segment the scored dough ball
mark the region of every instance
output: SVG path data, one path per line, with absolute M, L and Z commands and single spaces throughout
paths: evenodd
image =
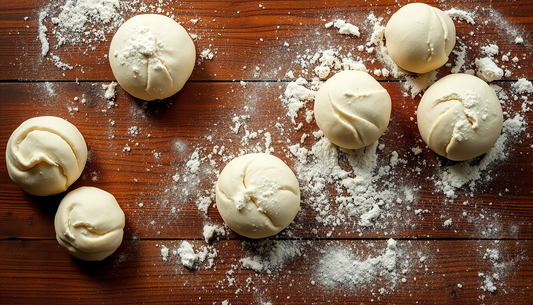
M 427 73 L 443 66 L 447 61 L 456 41 L 455 32 L 455 26 L 451 18 L 445 13 L 439 9 L 422 3 L 412 3 L 401 8 L 395 13 L 391 17 L 385 28 L 385 34 L 387 50 L 391 58 L 397 65 L 405 70 L 416 73 Z
M 216 200 L 218 211 L 227 225 L 238 234 L 251 238 L 262 238 L 274 235 L 286 228 L 294 219 L 299 209 L 300 203 L 300 193 L 298 181 L 292 171 L 283 161 L 276 157 L 266 154 L 260 153 L 258 154 L 250 154 L 238 157 L 227 164 L 221 173 L 216 184 Z
M 100 261 L 112 254 L 121 244 L 123 237 L 123 229 L 125 225 L 125 216 L 114 196 L 107 192 L 98 188 L 92 187 L 81 187 L 68 193 L 61 202 L 56 213 L 54 222 L 57 241 L 64 249 L 77 258 L 88 261 Z
M 477 77 L 465 74 L 451 74 L 434 83 L 424 94 L 418 107 L 417 114 L 418 127 L 422 138 L 429 147 L 436 153 L 454 161 L 461 161 L 473 158 L 481 155 L 488 151 L 496 142 L 501 132 L 503 121 L 502 109 L 499 100 L 494 91 L 487 83 Z
M 388 125 L 391 113 L 391 98 L 387 91 L 371 76 L 367 73 L 358 71 L 343 71 L 333 76 L 323 84 L 317 93 L 315 98 L 314 113 L 317 124 L 327 138 L 333 143 L 343 148 L 354 149 L 365 147 L 379 139 L 384 132 Z
M 33 195 L 42 196 L 54 195 L 64 191 L 79 178 L 85 166 L 87 159 L 87 147 L 83 136 L 74 125 L 59 117 L 47 116 L 30 118 L 24 122 L 13 132 L 8 141 L 6 149 L 6 164 L 10 178 L 25 191 Z
M 110 46 L 109 55 L 110 64 L 114 75 L 120 85 L 133 96 L 147 101 L 169 97 L 180 91 L 192 73 L 195 64 L 196 52 L 194 44 L 191 38 L 183 27 L 169 17 L 155 14 L 137 15 L 128 20 L 118 29 L 113 38 Z

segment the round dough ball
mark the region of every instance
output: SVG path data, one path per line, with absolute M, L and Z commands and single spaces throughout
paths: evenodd
M 412 3 L 401 8 L 395 13 L 391 17 L 385 28 L 386 47 L 391 58 L 397 65 L 405 70 L 416 73 L 426 73 L 436 69 L 444 65 L 447 61 L 456 41 L 455 32 L 455 26 L 451 18 L 445 13 L 439 9 L 422 3 Z
M 300 207 L 300 193 L 298 181 L 290 168 L 279 158 L 266 154 L 261 153 L 240 156 L 228 163 L 221 173 L 216 184 L 216 200 L 218 211 L 227 225 L 238 234 L 251 238 L 262 238 L 274 235 L 286 228 L 294 219 Z
M 191 38 L 183 27 L 169 17 L 155 14 L 145 14 L 136 16 L 128 20 L 118 29 L 113 38 L 110 46 L 109 55 L 110 64 L 114 75 L 121 87 L 133 96 L 147 101 L 169 97 L 180 91 L 192 73 L 195 64 L 196 52 L 194 44 Z
M 388 125 L 391 113 L 391 98 L 387 91 L 368 73 L 357 71 L 343 71 L 333 76 L 323 84 L 317 93 L 315 98 L 314 113 L 317 124 L 327 138 L 334 144 L 347 149 L 356 149 L 364 147 L 378 140 L 384 132 Z
M 87 159 L 87 146 L 82 135 L 74 125 L 61 118 L 50 116 L 43 116 L 29 119 L 24 122 L 13 132 L 8 141 L 6 149 L 6 164 L 10 178 L 25 191 L 33 195 L 46 196 L 60 193 L 64 191 L 79 178 L 85 166 Z
M 488 151 L 498 139 L 502 128 L 503 120 L 502 109 L 499 100 L 494 91 L 486 82 L 474 76 L 465 74 L 451 74 L 441 79 L 428 88 L 421 99 L 417 112 L 418 127 L 423 140 L 434 152 L 451 160 L 458 161 L 470 159 L 481 155 Z
M 123 229 L 125 225 L 125 216 L 114 196 L 107 192 L 98 188 L 92 187 L 81 187 L 68 193 L 61 202 L 56 213 L 54 222 L 57 241 L 64 249 L 77 258 L 88 261 L 100 261 L 112 254 L 121 244 L 123 237 Z

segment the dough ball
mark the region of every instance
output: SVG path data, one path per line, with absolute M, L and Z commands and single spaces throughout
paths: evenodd
M 56 213 L 54 222 L 57 241 L 64 249 L 77 258 L 88 261 L 100 261 L 112 254 L 121 244 L 123 237 L 123 229 L 125 225 L 125 216 L 114 196 L 107 192 L 98 188 L 92 187 L 81 187 L 68 193 L 61 202 Z
M 358 71 L 343 71 L 333 76 L 323 84 L 317 93 L 315 98 L 314 113 L 317 124 L 327 138 L 334 144 L 347 149 L 357 149 L 367 146 L 379 139 L 387 127 L 389 122 L 391 111 L 391 98 L 387 91 L 371 76 L 367 73 Z
M 251 238 L 262 238 L 274 235 L 286 228 L 294 219 L 299 209 L 300 203 L 300 193 L 298 181 L 290 168 L 278 158 L 267 154 L 250 154 L 238 157 L 228 163 L 219 176 L 216 186 L 216 201 L 218 210 L 227 225 L 238 234 Z
M 397 65 L 405 70 L 416 73 L 426 73 L 436 69 L 444 65 L 455 44 L 456 37 L 454 24 L 451 18 L 445 13 L 439 9 L 422 3 L 412 3 L 401 8 L 395 13 L 391 17 L 385 28 L 386 47 L 391 58 Z
M 49 116 L 42 116 L 29 119 L 21 124 L 10 136 L 6 149 L 6 162 L 9 175 L 12 180 L 25 191 L 33 195 L 46 196 L 60 193 L 64 191 L 79 178 L 85 166 L 87 158 L 87 148 L 84 138 L 74 125 L 61 118 Z
M 451 74 L 441 79 L 428 88 L 422 98 L 418 107 L 417 114 L 418 127 L 423 140 L 436 153 L 454 161 L 460 161 L 470 159 L 482 155 L 492 147 L 498 138 L 502 129 L 503 119 L 502 109 L 499 100 L 494 91 L 486 82 L 474 76 L 465 74 Z
M 118 29 L 113 38 L 110 46 L 109 57 L 111 67 L 114 75 L 120 85 L 133 96 L 147 101 L 169 97 L 180 91 L 192 73 L 195 64 L 196 54 L 194 43 L 184 28 L 172 19 L 162 15 L 153 14 L 137 15 L 128 20 Z

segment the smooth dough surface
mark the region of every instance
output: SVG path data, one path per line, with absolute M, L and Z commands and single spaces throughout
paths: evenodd
M 456 38 L 455 26 L 452 19 L 445 13 L 439 9 L 422 3 L 412 3 L 401 8 L 395 13 L 391 17 L 385 28 L 385 34 L 387 50 L 391 58 L 397 65 L 405 70 L 416 73 L 426 73 L 437 69 L 446 63 L 451 52 L 455 44 Z
M 418 127 L 423 140 L 436 153 L 454 161 L 462 161 L 482 155 L 492 147 L 498 138 L 502 129 L 503 119 L 502 109 L 499 100 L 494 91 L 486 82 L 474 76 L 465 74 L 451 74 L 434 83 L 424 94 L 419 105 L 417 112 Z
M 218 210 L 227 225 L 238 234 L 255 239 L 275 235 L 284 229 L 292 222 L 300 207 L 300 193 L 298 181 L 290 168 L 281 160 L 277 157 L 262 153 L 244 155 L 236 158 L 226 165 L 219 177 L 216 186 L 216 201 Z
M 196 52 L 194 44 L 191 38 L 183 27 L 169 17 L 155 14 L 136 15 L 128 20 L 118 29 L 113 38 L 110 46 L 109 55 L 110 64 L 114 75 L 121 87 L 133 96 L 147 101 L 169 97 L 180 91 L 192 73 L 196 58 Z
M 22 123 L 10 136 L 6 149 L 6 164 L 10 178 L 25 191 L 33 195 L 46 196 L 60 193 L 64 191 L 79 178 L 85 166 L 87 159 L 87 147 L 83 136 L 75 126 L 67 121 L 58 117 L 48 116 L 42 116 L 29 119 Z
M 371 76 L 367 73 L 358 71 L 343 71 L 333 76 L 323 84 L 317 93 L 315 98 L 314 113 L 317 124 L 327 138 L 334 144 L 347 149 L 358 149 L 369 145 L 379 139 L 388 126 L 391 112 L 391 98 L 387 91 Z
M 54 222 L 55 226 L 56 238 L 60 245 L 71 254 L 80 259 L 88 261 L 100 261 L 112 254 L 121 244 L 123 237 L 123 229 L 125 225 L 125 216 L 114 196 L 107 192 L 98 188 L 92 187 L 81 187 L 68 193 L 61 202 L 56 213 Z

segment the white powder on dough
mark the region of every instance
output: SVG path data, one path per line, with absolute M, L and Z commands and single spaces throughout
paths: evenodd
M 161 34 L 152 30 L 148 25 L 138 25 L 125 38 L 120 50 L 116 50 L 114 55 L 120 64 L 129 66 L 133 63 L 139 63 L 140 67 L 133 66 L 134 73 L 140 73 L 139 69 L 144 69 L 144 66 L 151 64 L 156 65 L 161 64 L 159 59 L 162 51 L 164 50 L 165 46 L 164 40 L 161 38 Z
M 363 261 L 356 259 L 352 253 L 346 249 L 328 250 L 326 255 L 319 261 L 317 270 L 315 275 L 319 283 L 327 287 L 331 287 L 340 286 L 346 288 L 350 287 L 359 288 L 371 283 L 378 277 L 390 280 L 392 290 L 398 276 L 396 270 L 398 251 L 396 240 L 388 239 L 385 253 L 377 257 L 367 259 Z
M 479 58 L 475 60 L 476 70 L 477 68 L 476 75 L 487 82 L 491 82 L 496 80 L 500 80 L 504 75 L 503 70 L 497 66 L 491 58 L 486 57 L 484 58 Z

